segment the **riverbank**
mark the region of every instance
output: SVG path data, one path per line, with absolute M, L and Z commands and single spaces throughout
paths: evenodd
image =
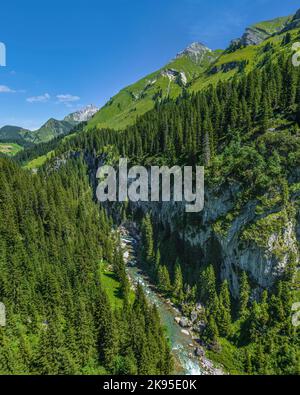
M 166 328 L 171 344 L 175 362 L 175 374 L 198 375 L 222 375 L 223 371 L 217 367 L 209 360 L 205 357 L 205 350 L 199 340 L 199 334 L 195 333 L 187 320 L 173 304 L 170 300 L 165 299 L 156 289 L 146 274 L 139 269 L 137 263 L 137 251 L 140 239 L 133 225 L 119 228 L 122 246 L 124 250 L 124 256 L 127 266 L 127 273 L 132 287 L 135 287 L 138 283 L 142 285 L 146 296 L 150 303 L 156 304 L 163 324 Z

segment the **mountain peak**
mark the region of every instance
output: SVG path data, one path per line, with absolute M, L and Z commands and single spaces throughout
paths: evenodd
M 293 20 L 297 20 L 300 19 L 300 9 L 298 9 L 298 10 L 295 14 L 293 18 Z
M 98 111 L 98 108 L 95 106 L 91 104 L 74 113 L 70 114 L 64 118 L 64 121 L 80 123 L 78 122 L 84 122 L 90 120 L 94 114 Z
M 203 44 L 199 42 L 194 42 L 191 44 L 181 52 L 177 54 L 177 58 L 179 58 L 183 56 L 187 56 L 198 63 L 198 62 L 202 60 L 203 56 L 209 52 L 212 52 L 211 49 L 210 49 Z

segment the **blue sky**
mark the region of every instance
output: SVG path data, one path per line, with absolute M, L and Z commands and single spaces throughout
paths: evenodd
M 59 0 L 27 0 L 1 1 L 0 26 L 0 42 L 5 43 L 7 50 L 7 67 L 0 67 L 0 126 L 12 124 L 35 129 L 51 117 L 61 119 L 67 114 L 87 104 L 102 105 L 122 88 L 164 65 L 180 51 L 193 41 L 201 41 L 211 48 L 225 48 L 231 39 L 240 36 L 247 25 L 260 21 L 294 13 L 300 5 L 294 0 L 124 0 Z

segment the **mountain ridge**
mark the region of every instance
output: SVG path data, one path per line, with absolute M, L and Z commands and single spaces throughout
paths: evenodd
M 182 94 L 184 89 L 188 85 L 217 59 L 220 53 L 220 50 L 213 51 L 201 43 L 193 43 L 177 54 L 170 62 L 160 69 L 146 76 L 137 82 L 122 89 L 103 106 L 88 124 L 87 129 L 106 127 L 120 129 L 134 123 L 137 117 L 152 109 L 156 104 L 167 98 L 175 98 Z
M 67 134 L 77 125 L 82 122 L 86 122 L 98 111 L 97 107 L 91 104 L 77 111 L 67 115 L 63 120 L 59 120 L 51 118 L 37 130 L 33 131 L 16 126 L 7 125 L 1 128 L 0 129 L 0 141 L 10 142 L 12 141 L 16 141 L 21 144 L 32 143 L 30 144 L 35 144 L 48 142 L 59 136 Z
M 286 33 L 300 27 L 300 9 L 294 15 L 279 17 L 271 20 L 260 22 L 246 28 L 245 32 L 242 37 L 231 41 L 229 47 L 224 50 L 211 50 L 200 42 L 194 42 L 188 46 L 166 65 L 159 70 L 122 89 L 103 106 L 88 123 L 86 130 L 109 128 L 120 130 L 134 124 L 137 118 L 153 108 L 162 101 L 169 98 L 173 99 L 181 95 L 185 89 L 193 93 L 204 88 L 211 83 L 215 83 L 219 80 L 226 80 L 241 72 L 250 70 L 253 65 L 263 61 L 265 55 L 262 51 L 262 47 L 267 41 L 271 45 L 277 44 Z

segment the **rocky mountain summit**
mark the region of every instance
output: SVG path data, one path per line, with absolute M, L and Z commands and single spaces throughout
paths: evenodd
M 91 119 L 93 116 L 98 110 L 98 108 L 92 104 L 85 107 L 80 110 L 70 114 L 64 118 L 64 121 L 71 122 L 79 123 L 80 122 L 85 122 Z
M 207 47 L 203 44 L 199 42 L 194 42 L 185 49 L 182 52 L 178 53 L 176 58 L 180 58 L 184 56 L 188 56 L 191 59 L 196 63 L 200 63 L 207 54 L 212 52 L 212 50 Z
M 67 134 L 77 125 L 82 122 L 86 122 L 92 118 L 92 116 L 99 110 L 93 105 L 90 105 L 68 115 L 62 120 L 51 119 L 46 122 L 38 131 L 32 132 L 35 144 L 37 142 L 44 142 L 49 141 L 54 138 L 63 135 Z

